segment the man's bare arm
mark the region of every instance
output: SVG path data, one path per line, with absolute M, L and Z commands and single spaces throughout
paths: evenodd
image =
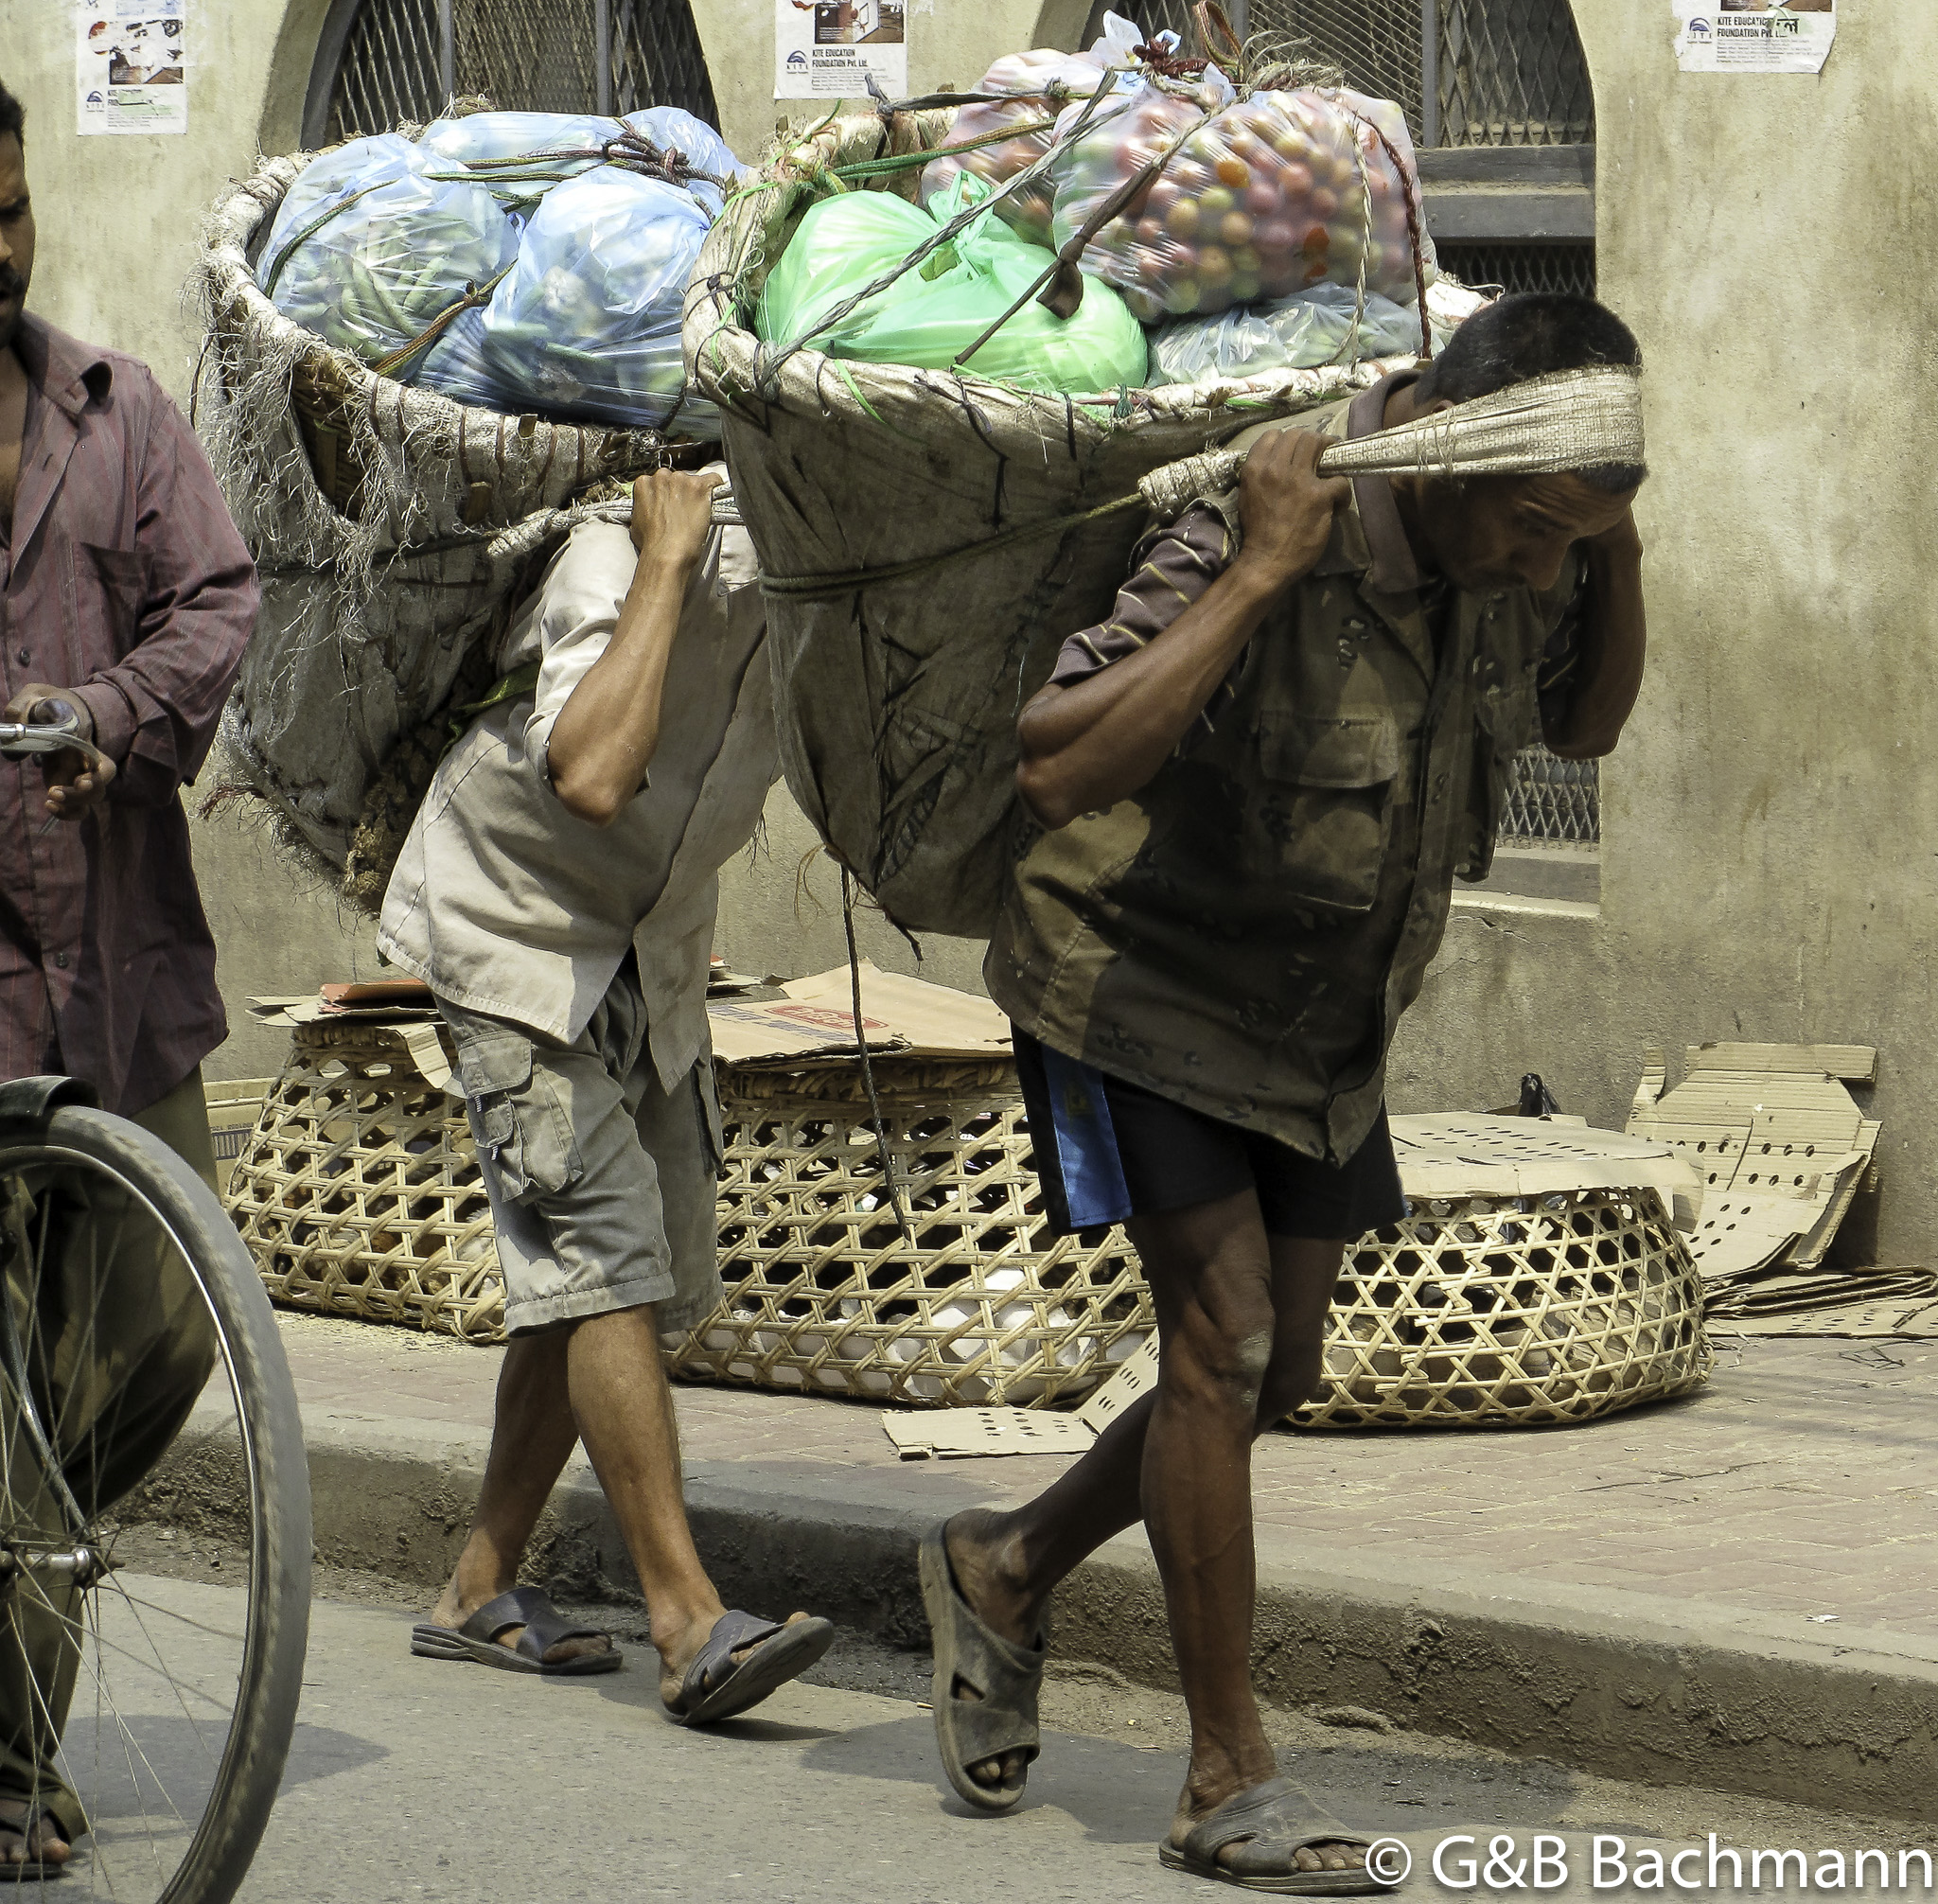
M 597 826 L 609 826 L 641 790 L 660 739 L 665 674 L 691 575 L 711 533 L 711 493 L 720 481 L 716 474 L 692 474 L 660 470 L 634 483 L 631 535 L 638 555 L 634 575 L 608 646 L 573 690 L 553 725 L 548 749 L 548 769 L 555 791 L 569 811 Z
M 1646 619 L 1641 566 L 1643 548 L 1630 512 L 1611 530 L 1581 544 L 1588 567 L 1587 592 L 1575 680 L 1563 714 L 1556 723 L 1543 722 L 1543 736 L 1551 751 L 1566 759 L 1594 758 L 1612 752 L 1639 695 L 1646 655 Z
M 1026 707 L 1019 722 L 1018 791 L 1034 816 L 1048 829 L 1059 829 L 1083 813 L 1106 808 L 1150 783 L 1208 702 L 1277 594 L 1315 567 L 1330 539 L 1334 514 L 1348 493 L 1346 482 L 1319 478 L 1315 467 L 1326 441 L 1310 432 L 1282 432 L 1262 439 L 1246 461 L 1240 494 L 1244 544 L 1234 562 L 1189 608 L 1143 648 L 1069 687 L 1047 687 Z

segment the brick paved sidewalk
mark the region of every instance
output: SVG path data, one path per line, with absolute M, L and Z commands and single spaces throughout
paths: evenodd
M 1693 1398 L 1571 1429 L 1487 1433 L 1341 1431 L 1275 1434 L 1260 1443 L 1256 1471 L 1260 1560 L 1415 1578 L 1434 1568 L 1493 1577 L 1523 1598 L 1554 1587 L 1610 1587 L 1799 1622 L 1799 1634 L 1823 1635 L 1809 1616 L 1938 1638 L 1938 1343 L 1723 1337 L 1713 1381 Z M 790 1477 L 863 1467 L 919 1507 L 928 1494 L 954 1507 L 967 1486 L 995 1502 L 1028 1496 L 1064 1469 L 1064 1456 L 900 1463 L 872 1404 L 681 1385 L 677 1400 L 688 1462 L 746 1464 L 784 1494 Z M 338 1416 L 436 1421 L 466 1432 L 488 1427 L 500 1352 L 351 1322 L 283 1315 L 283 1328 L 302 1402 Z

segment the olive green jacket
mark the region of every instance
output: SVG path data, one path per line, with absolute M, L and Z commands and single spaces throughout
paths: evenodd
M 1481 879 L 1490 865 L 1511 760 L 1537 734 L 1536 667 L 1580 582 L 1576 561 L 1546 596 L 1521 588 L 1487 596 L 1422 585 L 1384 478 L 1358 478 L 1316 570 L 1283 593 L 1238 662 L 1209 723 L 1199 721 L 1154 780 L 1136 795 L 1031 840 L 1018 859 L 984 970 L 991 995 L 1023 1029 L 1067 1055 L 1233 1124 L 1256 1128 L 1313 1156 L 1344 1162 L 1368 1133 L 1383 1100 L 1385 1051 L 1442 939 L 1454 875 Z M 1296 423 L 1356 437 L 1378 428 L 1383 389 Z M 1210 501 L 1238 537 L 1236 494 Z

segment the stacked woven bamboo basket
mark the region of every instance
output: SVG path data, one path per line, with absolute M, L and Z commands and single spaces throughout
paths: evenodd
M 695 1379 L 926 1406 L 1067 1403 L 1093 1390 L 1147 1338 L 1154 1324 L 1136 1256 L 1118 1230 L 1098 1243 L 1046 1237 L 1021 1099 L 1009 1063 L 946 1064 L 890 1056 L 876 1060 L 877 1097 L 903 1209 L 886 1193 L 873 1115 L 856 1067 L 723 1068 L 724 1147 L 718 1233 L 725 1298 L 717 1313 L 667 1349 L 675 1370 Z M 1297 1419 L 1318 1426 L 1520 1425 L 1578 1421 L 1684 1391 L 1708 1374 L 1700 1280 L 1656 1188 L 1612 1186 L 1531 1194 L 1436 1197 L 1348 1248 L 1330 1320 L 1321 1391 Z M 289 1306 L 491 1341 L 502 1338 L 502 1295 L 485 1196 L 461 1103 L 423 1077 L 399 1032 L 384 1027 L 302 1026 L 231 1176 L 230 1204 L 273 1298 Z

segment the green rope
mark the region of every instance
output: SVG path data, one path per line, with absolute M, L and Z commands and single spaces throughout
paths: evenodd
M 892 173 L 925 166 L 933 160 L 978 150 L 1054 129 L 1057 120 L 1048 119 L 1026 125 L 1002 128 L 974 139 L 926 150 L 879 158 L 829 168 L 832 175 L 840 179 L 864 178 Z
M 838 595 L 852 591 L 910 579 L 968 557 L 986 555 L 1021 540 L 1066 532 L 1134 508 L 1151 506 L 1140 491 L 1088 510 L 1056 519 L 1022 525 L 977 542 L 936 555 L 885 567 L 803 576 L 761 578 L 762 594 L 774 598 L 800 600 Z
M 384 180 L 363 187 L 343 198 L 292 236 L 285 244 L 274 260 L 264 288 L 265 295 L 273 296 L 283 271 L 297 249 L 305 242 L 319 232 L 344 210 L 381 185 L 395 181 Z

